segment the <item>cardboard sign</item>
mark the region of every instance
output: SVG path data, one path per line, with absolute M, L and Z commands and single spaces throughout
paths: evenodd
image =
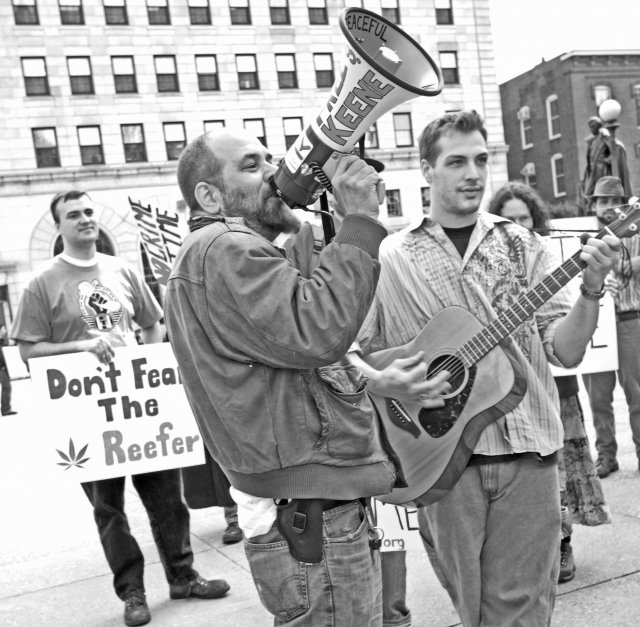
M 608 292 L 600 301 L 600 309 L 597 327 L 589 343 L 583 360 L 577 368 L 567 369 L 551 366 L 553 376 L 611 371 L 618 369 L 617 339 L 614 299 Z M 600 230 L 596 218 L 592 216 L 580 217 L 551 220 L 552 229 L 563 229 L 552 233 L 549 239 L 550 245 L 557 257 L 563 262 L 574 254 L 580 247 L 580 236 L 582 232 L 596 233 Z M 570 290 L 574 300 L 578 299 L 581 277 L 577 276 L 561 289 Z
M 148 257 L 153 274 L 160 285 L 166 286 L 171 268 L 172 261 L 176 256 L 182 241 L 179 226 L 179 217 L 176 212 L 169 210 L 163 210 L 134 201 L 129 197 L 129 202 L 138 228 L 140 233 L 143 246 Z
M 384 534 L 380 549 L 382 551 L 413 550 L 425 550 L 418 530 L 417 508 L 408 508 L 384 503 L 372 498 L 372 503 L 377 527 L 383 530 Z
M 40 443 L 41 456 L 38 462 L 49 473 L 56 473 L 68 479 L 83 482 L 188 466 L 204 463 L 203 442 L 183 389 L 175 358 L 168 343 L 115 348 L 115 359 L 106 366 L 100 363 L 93 354 L 85 352 L 38 358 L 29 361 L 34 395 L 42 399 L 35 420 L 33 435 Z

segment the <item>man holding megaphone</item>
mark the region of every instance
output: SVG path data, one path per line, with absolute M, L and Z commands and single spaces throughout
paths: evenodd
M 262 603 L 276 617 L 275 622 L 302 625 L 330 624 L 368 627 L 382 624 L 379 544 L 368 510 L 368 496 L 390 492 L 396 480 L 396 471 L 381 443 L 378 423 L 364 387 L 364 378 L 344 358 L 372 302 L 379 271 L 376 252 L 387 230 L 377 221 L 379 173 L 353 154 L 341 157 L 332 180 L 334 198 L 344 219 L 332 243 L 319 253 L 317 269 L 306 279 L 272 242 L 279 233 L 299 230 L 299 220 L 271 186 L 276 169 L 266 148 L 254 137 L 241 131 L 202 135 L 186 147 L 179 161 L 178 180 L 189 209 L 202 209 L 211 217 L 200 220 L 182 245 L 169 280 L 165 303 L 166 324 L 188 398 L 208 449 L 230 479 L 232 496 L 239 506 L 239 523 L 244 532 L 246 553 Z

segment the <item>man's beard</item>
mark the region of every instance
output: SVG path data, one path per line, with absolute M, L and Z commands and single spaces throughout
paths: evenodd
M 224 206 L 227 215 L 239 216 L 244 218 L 247 223 L 260 231 L 266 230 L 272 232 L 275 236 L 279 233 L 297 233 L 300 228 L 300 221 L 287 205 L 276 195 L 269 191 L 258 197 L 247 194 L 241 190 L 228 191 L 222 189 Z

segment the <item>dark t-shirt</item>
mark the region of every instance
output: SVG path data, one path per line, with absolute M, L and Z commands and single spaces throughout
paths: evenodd
M 443 228 L 444 231 L 459 252 L 461 258 L 463 258 L 467 248 L 472 233 L 475 226 L 475 223 L 461 228 Z

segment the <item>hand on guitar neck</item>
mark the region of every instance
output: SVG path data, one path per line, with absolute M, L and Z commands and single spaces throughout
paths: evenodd
M 347 355 L 349 359 L 368 379 L 367 390 L 380 396 L 396 399 L 400 401 L 420 405 L 425 408 L 433 408 L 445 406 L 443 396 L 450 392 L 452 388 L 448 381 L 449 373 L 444 370 L 427 381 L 427 366 L 424 359 L 424 353 L 421 351 L 409 357 L 396 359 L 382 370 L 377 370 L 364 361 L 357 353 L 352 352 Z

